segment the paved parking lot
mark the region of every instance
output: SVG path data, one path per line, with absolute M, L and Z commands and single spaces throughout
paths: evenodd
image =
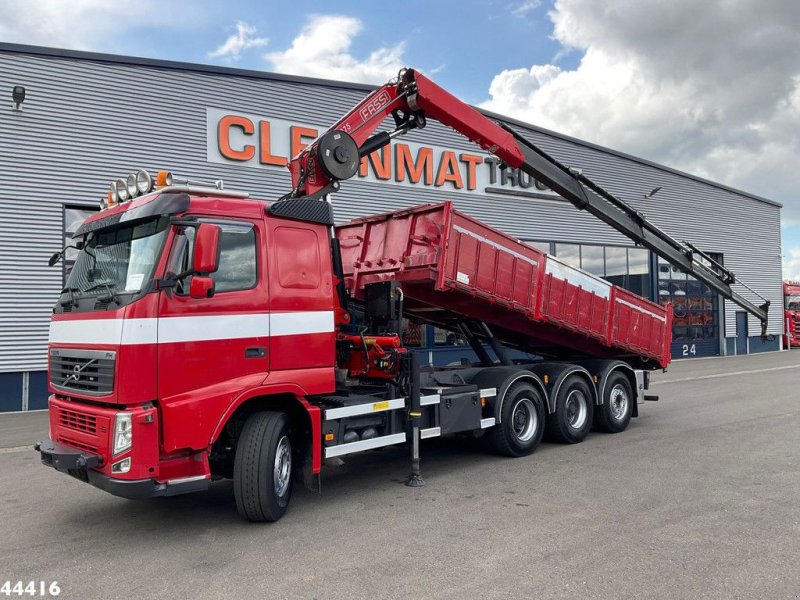
M 401 485 L 408 468 L 405 451 L 370 452 L 325 475 L 322 497 L 297 489 L 288 515 L 276 525 L 251 525 L 238 519 L 229 482 L 220 482 L 205 494 L 143 501 L 120 500 L 41 466 L 34 451 L 20 447 L 48 434 L 45 413 L 0 416 L 0 581 L 59 581 L 62 598 L 350 598 L 405 597 L 432 598 L 800 598 L 800 352 L 679 363 L 653 377 L 661 402 L 645 404 L 627 431 L 619 435 L 594 434 L 577 446 L 543 445 L 534 455 L 520 459 L 501 459 L 454 440 L 423 445 L 423 469 L 428 485 L 418 490 Z

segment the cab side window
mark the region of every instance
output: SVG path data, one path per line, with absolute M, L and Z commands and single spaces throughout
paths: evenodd
M 210 275 L 215 283 L 215 293 L 220 293 L 255 288 L 257 278 L 256 241 L 255 231 L 252 225 L 237 223 L 214 222 L 220 226 L 220 257 L 218 270 Z M 168 274 L 178 274 L 190 270 L 193 253 L 195 231 L 194 227 L 186 227 L 174 240 L 167 269 Z M 188 294 L 190 277 L 186 277 L 176 285 L 176 293 L 180 295 Z
M 254 228 L 250 226 L 227 224 L 220 224 L 220 258 L 218 270 L 210 275 L 215 280 L 215 293 L 249 289 L 256 286 L 256 238 Z

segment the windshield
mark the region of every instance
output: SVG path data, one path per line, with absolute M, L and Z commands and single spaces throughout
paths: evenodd
M 139 291 L 148 283 L 160 253 L 167 231 L 168 218 L 162 217 L 109 230 L 103 230 L 90 234 L 88 241 L 76 260 L 65 287 L 77 293 L 89 293 L 106 294 L 135 293 Z
M 800 310 L 800 295 L 786 295 L 786 310 Z

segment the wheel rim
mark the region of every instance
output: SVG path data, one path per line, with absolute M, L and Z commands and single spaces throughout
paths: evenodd
M 529 441 L 533 438 L 538 426 L 538 416 L 533 401 L 529 398 L 522 398 L 517 401 L 513 408 L 511 417 L 513 430 L 515 437 L 521 442 L 525 442 Z
M 292 462 L 290 441 L 287 436 L 283 436 L 278 443 L 275 458 L 273 476 L 275 492 L 278 497 L 282 496 L 287 492 L 291 477 L 291 464 Z
M 566 414 L 569 425 L 574 429 L 581 429 L 587 421 L 588 411 L 586 397 L 582 391 L 576 389 L 571 391 L 568 395 L 566 401 Z
M 616 420 L 619 421 L 623 420 L 627 412 L 629 404 L 629 400 L 627 392 L 621 384 L 617 384 L 612 388 L 609 399 L 609 407 L 611 416 Z

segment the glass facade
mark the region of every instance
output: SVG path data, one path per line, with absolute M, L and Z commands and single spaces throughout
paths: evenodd
M 650 281 L 649 251 L 645 249 L 608 246 L 554 243 L 553 254 L 566 264 L 576 267 L 603 278 L 616 285 L 648 298 L 651 298 Z
M 672 301 L 674 314 L 673 329 L 673 342 L 709 340 L 719 339 L 719 303 L 718 296 L 712 289 L 660 259 L 658 263 L 658 286 L 659 302 L 664 305 Z

